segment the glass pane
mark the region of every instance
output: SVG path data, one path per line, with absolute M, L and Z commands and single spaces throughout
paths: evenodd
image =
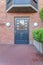
M 24 25 L 24 20 L 20 20 L 20 24 L 23 25 Z
M 27 25 L 24 26 L 27 27 Z
M 28 4 L 30 0 L 15 0 L 15 4 Z
M 25 30 L 25 25 L 24 20 L 20 20 L 20 30 Z
M 17 24 L 19 24 L 19 21 L 21 20 L 17 20 Z
M 27 27 L 24 29 L 27 30 Z
M 16 26 L 19 27 L 19 25 Z
M 16 23 L 19 24 L 19 22 Z
M 27 24 L 27 20 L 25 20 L 25 24 Z
M 17 30 L 19 30 L 19 27 L 17 27 Z
M 24 23 L 27 24 L 27 22 Z

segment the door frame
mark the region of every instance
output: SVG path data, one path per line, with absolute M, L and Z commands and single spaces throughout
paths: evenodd
M 29 27 L 30 27 L 29 23 L 30 21 L 30 17 L 28 16 L 14 16 L 14 45 L 15 43 L 15 18 L 28 18 L 29 19 L 28 23 L 28 31 L 29 41 L 28 39 L 29 43 L 27 43 L 30 44 L 30 28 Z M 26 45 L 27 45 L 27 44 L 26 44 Z

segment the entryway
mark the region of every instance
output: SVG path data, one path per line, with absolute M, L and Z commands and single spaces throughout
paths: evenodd
M 27 17 L 16 17 L 15 20 L 15 26 L 14 24 L 15 28 L 15 44 L 29 44 L 29 18 Z

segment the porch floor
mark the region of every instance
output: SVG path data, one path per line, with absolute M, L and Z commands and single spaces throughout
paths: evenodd
M 43 55 L 41 55 L 37 52 L 36 48 L 32 45 L 0 45 L 0 65 L 43 65 Z

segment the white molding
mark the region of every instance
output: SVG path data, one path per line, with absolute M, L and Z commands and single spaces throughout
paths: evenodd
M 38 9 L 37 9 L 33 6 L 29 4 L 30 5 L 12 5 L 7 9 L 7 13 L 11 8 L 16 7 L 30 7 L 36 11 L 37 13 Z

